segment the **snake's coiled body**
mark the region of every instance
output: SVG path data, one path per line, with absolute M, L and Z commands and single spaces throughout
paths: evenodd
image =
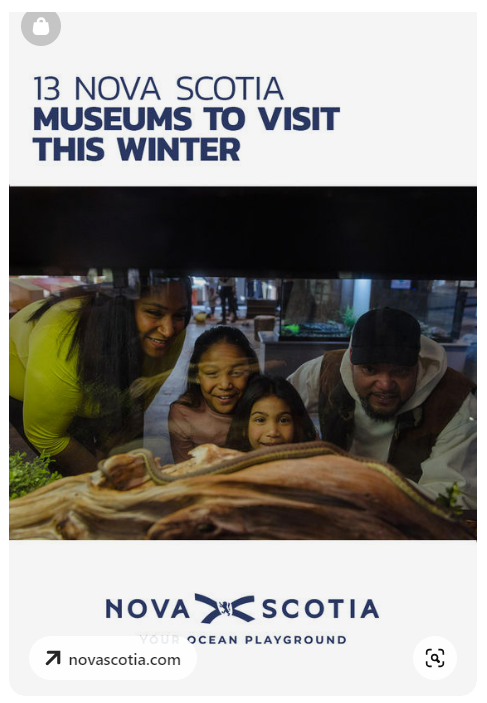
M 190 473 L 177 476 L 168 474 L 158 468 L 150 451 L 143 448 L 131 451 L 131 454 L 143 456 L 147 472 L 155 484 L 163 486 L 171 484 L 184 479 L 222 474 L 230 474 L 257 465 L 282 460 L 293 460 L 323 455 L 331 455 L 348 457 L 363 464 L 384 475 L 390 480 L 404 493 L 417 503 L 430 512 L 447 519 L 453 519 L 452 515 L 444 509 L 426 497 L 417 489 L 392 466 L 384 463 L 376 462 L 350 454 L 330 443 L 319 441 L 282 445 L 254 451 L 219 462 L 211 466 L 207 466 Z

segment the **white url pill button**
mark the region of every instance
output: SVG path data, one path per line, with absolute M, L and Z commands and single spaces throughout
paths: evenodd
M 58 636 L 49 636 L 36 641 L 30 651 L 29 657 L 30 665 L 34 672 L 43 679 L 56 680 L 178 680 L 189 676 L 195 668 L 197 661 L 196 649 L 183 635 L 168 635 L 156 636 Z

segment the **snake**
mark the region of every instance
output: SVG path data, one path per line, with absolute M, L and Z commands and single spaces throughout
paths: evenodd
M 454 520 L 454 516 L 444 508 L 434 503 L 424 496 L 413 486 L 392 466 L 385 463 L 370 461 L 369 459 L 353 455 L 328 442 L 315 440 L 301 443 L 281 445 L 252 451 L 243 455 L 223 460 L 211 466 L 198 469 L 193 472 L 178 476 L 169 475 L 157 467 L 152 452 L 144 448 L 133 449 L 130 455 L 139 455 L 143 458 L 146 470 L 152 480 L 156 485 L 165 486 L 195 477 L 231 474 L 256 465 L 281 460 L 293 460 L 317 456 L 334 455 L 347 457 L 366 465 L 385 476 L 416 503 L 430 512 L 443 518 Z

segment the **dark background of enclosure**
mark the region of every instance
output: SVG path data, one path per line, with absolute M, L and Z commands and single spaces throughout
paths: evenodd
M 163 187 L 16 187 L 10 189 L 10 274 L 83 275 L 91 267 L 107 267 L 115 270 L 160 268 L 171 274 L 334 278 L 342 274 L 368 278 L 476 279 L 476 187 Z

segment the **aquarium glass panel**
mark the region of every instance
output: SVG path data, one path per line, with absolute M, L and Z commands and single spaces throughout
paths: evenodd
M 279 331 L 280 339 L 313 340 L 348 340 L 356 319 L 369 309 L 387 306 L 401 309 L 410 313 L 419 321 L 423 334 L 439 341 L 450 341 L 458 339 L 467 292 L 460 289 L 460 281 L 436 280 L 417 280 L 333 279 L 283 279 L 281 289 L 281 309 Z

